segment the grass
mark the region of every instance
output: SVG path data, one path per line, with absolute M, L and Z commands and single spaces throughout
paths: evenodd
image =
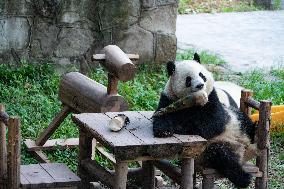
M 14 65 L 0 64 L 0 100 L 5 104 L 10 115 L 17 115 L 21 117 L 22 127 L 22 135 L 23 139 L 30 138 L 34 139 L 38 136 L 42 129 L 46 128 L 52 119 L 60 109 L 61 104 L 58 98 L 58 86 L 60 79 L 60 75 L 55 72 L 52 63 L 47 61 L 31 64 L 23 60 L 21 65 Z M 130 106 L 130 110 L 155 110 L 159 99 L 159 95 L 162 90 L 167 79 L 165 70 L 165 66 L 141 65 L 138 73 L 134 80 L 124 83 L 119 83 L 119 93 L 126 98 Z M 258 99 L 272 99 L 274 104 L 284 104 L 284 69 L 273 69 L 266 73 L 263 71 L 257 70 L 240 76 L 239 83 L 240 84 L 255 91 L 255 97 Z M 277 133 L 272 136 L 271 152 L 270 171 L 270 177 L 269 184 L 270 188 L 282 188 L 282 181 L 284 170 L 284 133 Z M 47 153 L 49 159 L 53 161 L 66 163 L 73 171 L 76 171 L 77 161 L 77 149 L 70 150 L 61 150 L 57 149 L 52 153 Z M 69 116 L 54 134 L 52 138 L 61 138 L 78 137 L 78 131 Z M 200 53 L 201 57 L 201 61 L 217 65 L 224 65 L 226 62 L 214 54 L 204 51 Z M 106 74 L 102 68 L 99 68 L 92 73 L 90 77 L 99 82 L 105 84 L 107 81 Z M 22 148 L 22 155 L 21 159 L 23 164 L 36 163 L 36 161 L 27 153 L 25 148 Z M 195 50 L 189 50 L 176 56 L 178 60 L 187 59 L 191 59 Z M 111 166 L 99 156 L 95 158 L 100 161 L 103 165 Z
M 252 11 L 261 10 L 262 8 L 255 5 L 254 5 L 253 1 L 249 0 L 229 0 L 231 1 L 225 0 L 180 0 L 179 5 L 178 12 L 181 14 L 203 13 L 207 13 L 226 12 L 239 12 Z

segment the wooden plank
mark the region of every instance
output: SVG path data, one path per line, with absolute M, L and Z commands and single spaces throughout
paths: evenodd
M 82 114 L 74 114 L 72 117 L 73 120 L 78 126 L 87 131 L 95 138 L 101 143 L 105 146 L 112 149 L 115 147 L 128 147 L 135 146 L 139 148 L 142 143 L 142 141 L 140 140 L 124 128 L 121 131 L 117 132 L 113 132 L 108 128 L 108 124 L 110 120 L 110 118 L 104 114 L 98 113 L 84 113 Z
M 30 182 L 23 176 L 25 175 L 20 174 L 20 185 L 21 183 L 20 187 L 21 185 L 21 189 L 26 189 L 31 187 Z
M 6 125 L 2 122 L 0 120 L 0 188 L 1 188 L 5 187 L 5 183 L 7 178 L 7 154 L 6 137 Z M 5 112 L 5 108 L 4 105 L 0 104 L 0 112 Z
M 109 160 L 114 164 L 116 163 L 115 156 L 114 158 L 113 154 L 110 153 L 105 150 L 104 147 L 96 147 L 97 150 L 101 155 Z
M 71 108 L 68 106 L 64 105 L 61 110 L 54 118 L 47 128 L 43 131 L 37 139 L 35 143 L 39 146 L 41 146 L 45 144 L 46 142 L 60 125 L 69 114 L 71 112 Z
M 7 167 L 8 181 L 8 188 L 11 189 L 18 189 L 20 185 L 20 155 L 21 151 L 20 150 L 21 146 L 21 142 L 20 119 L 16 117 L 10 117 L 8 123 L 8 159 L 7 157 L 8 163 Z
M 65 164 L 61 163 L 46 163 L 44 164 L 40 164 L 40 165 L 55 181 L 56 186 L 59 187 L 60 185 L 60 187 L 64 186 L 64 187 L 77 185 L 80 183 L 81 179 L 71 171 L 69 169 Z
M 46 141 L 46 143 L 42 146 L 38 146 L 34 141 L 30 139 L 26 139 L 24 142 L 28 149 L 28 151 L 48 150 L 54 150 L 59 148 L 62 149 L 70 148 L 74 148 L 78 147 L 79 143 L 79 138 L 70 138 L 68 139 L 55 139 Z
M 20 173 L 21 171 L 21 173 L 26 179 L 30 184 L 31 189 L 32 188 L 51 187 L 55 187 L 55 181 L 42 167 L 38 164 L 32 164 L 28 165 L 21 165 Z
M 38 162 L 43 163 L 50 163 L 49 159 L 48 158 L 43 152 L 44 151 L 33 151 L 31 152 L 32 154 Z

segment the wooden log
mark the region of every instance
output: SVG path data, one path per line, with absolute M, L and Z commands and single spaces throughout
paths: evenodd
M 153 165 L 153 161 L 143 161 L 142 163 L 143 173 L 143 177 L 144 179 L 142 187 L 144 189 L 155 189 L 155 167 Z
M 154 165 L 159 169 L 166 175 L 176 183 L 179 184 L 181 184 L 181 179 L 182 175 L 181 174 L 181 170 L 177 167 L 172 164 L 167 160 L 156 160 L 158 161 L 154 161 Z
M 11 189 L 18 189 L 20 186 L 20 142 L 21 138 L 20 127 L 20 119 L 15 117 L 13 117 L 9 119 L 8 124 L 8 188 Z
M 180 189 L 193 189 L 193 185 L 194 181 L 193 182 L 194 170 L 194 159 L 192 158 L 186 158 L 182 159 L 181 176 L 182 174 L 181 185 Z
M 41 146 L 45 144 L 46 142 L 56 130 L 64 120 L 69 114 L 71 112 L 71 108 L 68 106 L 64 105 L 60 112 L 59 112 L 49 125 L 40 135 L 35 141 L 36 145 Z
M 95 54 L 94 56 L 93 54 L 92 61 L 105 61 L 106 59 L 106 58 L 105 54 Z M 135 61 L 139 60 L 139 55 L 137 54 L 126 54 L 130 60 Z
M 105 53 L 105 57 L 106 61 L 102 62 L 103 66 L 112 74 L 120 80 L 123 81 L 128 81 L 134 78 L 136 71 L 136 67 L 129 58 L 118 46 L 114 45 L 109 45 L 104 48 Z
M 0 188 L 3 188 L 7 185 L 5 184 L 7 177 L 7 156 L 6 139 L 6 125 L 2 122 L 0 121 L 0 155 Z M 5 106 L 1 104 L 0 105 L 0 112 L 5 112 Z
M 77 112 L 84 113 L 92 113 L 107 112 L 111 112 L 124 111 L 128 109 L 128 104 L 122 96 L 118 95 L 107 95 L 107 88 L 104 86 L 77 72 L 73 72 L 66 74 L 63 78 L 60 83 L 59 90 L 59 97 L 63 104 L 67 105 Z
M 113 187 L 114 181 L 113 174 L 110 172 L 105 168 L 100 165 L 94 161 L 89 159 L 84 159 L 86 160 L 82 160 L 81 164 L 86 171 L 90 176 L 90 177 L 94 179 L 94 181 L 99 181 L 103 183 L 105 185 L 111 188 Z
M 117 161 L 116 165 L 115 166 L 115 170 L 114 187 L 112 188 L 117 189 L 126 189 L 127 179 L 128 170 L 128 166 L 127 162 Z
M 249 106 L 257 110 L 259 110 L 260 106 L 260 103 L 257 101 L 251 98 L 248 98 L 246 102 L 245 103 Z
M 259 118 L 259 124 L 257 132 L 257 139 L 258 139 L 257 143 L 257 147 L 261 150 L 259 155 L 256 160 L 256 164 L 259 168 L 260 172 L 262 172 L 262 177 L 258 177 L 256 180 L 256 187 L 260 189 L 268 189 L 268 170 L 269 150 L 269 145 L 270 147 L 269 140 L 269 132 L 270 124 L 271 108 L 272 104 L 271 101 L 260 101 Z
M 252 91 L 244 89 L 244 91 L 243 89 L 241 93 L 240 106 L 240 110 L 249 116 L 251 115 L 251 108 L 247 106 L 247 104 L 246 103 L 249 98 L 252 97 L 253 93 Z

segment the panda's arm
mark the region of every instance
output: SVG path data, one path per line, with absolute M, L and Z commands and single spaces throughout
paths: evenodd
M 164 108 L 168 106 L 173 103 L 173 101 L 169 99 L 166 95 L 167 94 L 162 93 L 160 97 L 160 99 L 157 110 L 161 110 L 159 109 Z
M 153 117 L 153 128 L 154 136 L 157 137 L 168 137 L 172 136 L 174 132 L 173 125 L 173 120 L 170 114 L 166 116 L 157 117 Z M 164 93 L 162 93 L 160 99 L 157 110 L 159 110 L 162 108 L 164 108 L 171 104 L 172 104 L 173 101 L 168 98 Z

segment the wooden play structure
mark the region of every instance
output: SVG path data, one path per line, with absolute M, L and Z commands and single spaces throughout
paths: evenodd
M 128 81 L 134 78 L 136 71 L 136 66 L 131 62 L 137 60 L 140 56 L 133 54 L 125 54 L 118 46 L 110 45 L 104 48 L 104 54 L 97 54 L 93 56 L 93 61 L 99 61 L 108 72 L 108 86 L 106 87 L 77 72 L 72 72 L 65 75 L 60 82 L 59 93 L 59 98 L 62 103 L 62 108 L 49 125 L 39 136 L 35 141 L 29 139 L 24 141 L 27 148 L 42 163 L 33 165 L 20 165 L 20 119 L 6 116 L 5 120 L 0 118 L 0 189 L 39 188 L 73 189 L 78 188 L 86 189 L 90 187 L 90 182 L 98 182 L 111 188 L 118 189 L 126 189 L 129 179 L 137 186 L 147 189 L 153 189 L 164 184 L 159 182 L 156 168 L 161 171 L 184 189 L 192 189 L 196 183 L 194 167 L 194 158 L 202 152 L 206 145 L 206 140 L 198 136 L 175 135 L 169 138 L 155 138 L 153 135 L 151 118 L 154 112 L 148 111 L 129 112 L 126 100 L 118 94 L 118 81 Z M 271 101 L 257 101 L 252 98 L 252 91 L 243 90 L 241 96 L 241 110 L 250 116 L 252 107 L 259 111 L 259 124 L 257 132 L 257 147 L 261 150 L 255 165 L 247 164 L 243 168 L 257 177 L 255 185 L 257 189 L 267 189 L 268 177 L 269 137 Z M 43 151 L 52 150 L 59 147 L 64 148 L 79 147 L 78 166 L 79 177 L 70 171 L 64 164 L 50 163 Z M 79 129 L 79 138 L 67 139 L 56 139 L 50 140 L 51 136 L 70 113 L 74 113 L 71 118 Z M 110 120 L 119 114 L 123 114 L 129 118 L 129 124 L 118 132 L 112 132 L 107 126 Z M 214 189 L 214 179 L 223 177 L 212 169 L 206 169 L 201 172 L 203 178 L 202 183 L 202 189 Z M 99 153 L 114 165 L 114 170 L 110 170 L 102 166 L 93 159 L 95 153 Z M 181 159 L 181 168 L 175 166 L 165 159 L 175 159 Z M 137 168 L 128 168 L 128 162 L 138 162 L 141 166 Z M 4 109 L 0 104 L 1 115 L 5 118 Z M 8 144 L 6 144 L 6 124 L 8 128 Z
M 89 112 L 93 113 L 104 112 L 113 112 L 124 111 L 128 109 L 128 104 L 124 98 L 118 94 L 118 82 L 121 81 L 125 82 L 134 78 L 136 71 L 136 66 L 131 62 L 139 59 L 139 55 L 133 54 L 126 54 L 118 47 L 114 45 L 109 45 L 104 48 L 104 54 L 97 54 L 93 56 L 93 61 L 99 61 L 104 68 L 108 71 L 108 85 L 107 87 L 77 72 L 73 72 L 66 74 L 60 82 L 59 91 L 59 98 L 63 105 L 61 110 L 55 117 L 49 125 L 39 136 L 35 141 L 29 139 L 24 141 L 28 149 L 36 158 L 39 162 L 49 162 L 42 150 L 51 150 L 57 147 L 65 148 L 68 147 L 70 148 L 79 146 L 79 138 L 73 138 L 65 140 L 59 139 L 49 140 L 49 139 L 55 131 L 70 113 L 82 113 Z M 97 149 L 104 154 L 103 148 Z

